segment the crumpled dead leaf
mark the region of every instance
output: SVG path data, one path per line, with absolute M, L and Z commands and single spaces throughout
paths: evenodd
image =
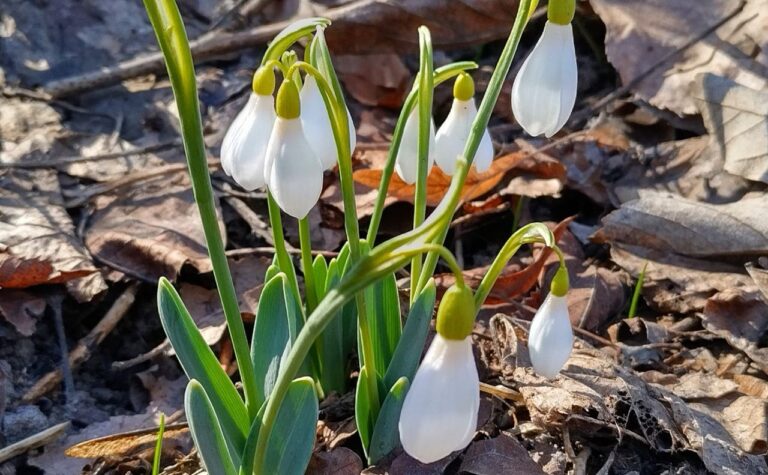
M 6 287 L 24 288 L 42 284 L 66 283 L 71 294 L 79 301 L 88 301 L 107 288 L 106 284 L 82 243 L 75 234 L 75 225 L 63 205 L 58 179 L 54 171 L 42 169 L 38 170 L 7 170 L 0 177 L 0 213 L 3 217 L 0 227 L 0 278 Z
M 689 91 L 697 74 L 705 71 L 726 76 L 748 87 L 758 90 L 764 89 L 768 83 L 765 73 L 768 62 L 768 30 L 764 27 L 768 21 L 768 13 L 760 1 L 747 1 L 742 11 L 735 17 L 694 45 L 667 62 L 636 85 L 635 92 L 643 99 L 658 107 L 669 109 L 679 114 L 693 114 L 697 112 L 695 101 Z M 606 25 L 606 54 L 625 84 L 640 76 L 645 70 L 708 29 L 739 8 L 742 0 L 678 0 L 674 2 L 663 0 L 591 0 L 591 5 Z
M 159 277 L 165 276 L 173 280 L 183 265 L 189 262 L 201 272 L 206 272 L 211 270 L 202 227 L 187 173 L 184 171 L 139 183 L 126 189 L 120 189 L 117 194 L 98 196 L 95 202 L 96 209 L 85 232 L 85 244 L 94 256 L 113 268 L 138 279 L 155 283 Z
M 768 93 L 743 86 L 730 79 L 708 73 L 697 76 L 695 84 L 695 95 L 707 129 L 716 142 L 726 171 L 750 180 L 768 183 Z
M 639 199 L 625 203 L 603 219 L 603 227 L 596 236 L 599 241 L 620 242 L 624 244 L 638 246 L 695 257 L 728 256 L 748 256 L 768 253 L 768 220 L 757 218 L 768 214 L 768 195 L 746 197 L 737 202 L 720 205 L 709 204 L 691 201 L 671 194 L 649 192 L 641 194 Z

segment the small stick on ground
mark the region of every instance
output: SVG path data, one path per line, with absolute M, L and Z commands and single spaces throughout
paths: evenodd
M 129 310 L 135 299 L 138 289 L 138 283 L 133 283 L 120 295 L 100 322 L 83 338 L 79 342 L 69 355 L 68 361 L 71 368 L 76 368 L 89 359 L 93 351 L 115 327 Z M 48 373 L 38 380 L 22 398 L 22 402 L 27 404 L 32 403 L 52 390 L 63 381 L 63 371 L 59 368 Z
M 49 444 L 64 434 L 70 425 L 70 422 L 65 422 L 60 424 L 53 426 L 38 433 L 1 449 L 0 450 L 0 464 L 12 458 L 27 452 L 28 451 Z

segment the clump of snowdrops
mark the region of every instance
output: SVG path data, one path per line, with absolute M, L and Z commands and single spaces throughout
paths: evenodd
M 468 445 L 474 437 L 479 403 L 479 382 L 472 351 L 471 330 L 477 313 L 509 259 L 525 244 L 542 243 L 555 249 L 562 260 L 549 293 L 530 326 L 529 346 L 534 370 L 547 378 L 556 377 L 570 354 L 573 338 L 565 300 L 569 278 L 551 231 L 541 223 L 528 224 L 510 236 L 477 288 L 470 290 L 454 257 L 443 245 L 470 166 L 482 171 L 491 166 L 495 150 L 486 127 L 519 41 L 536 1 L 522 0 L 508 40 L 478 107 L 471 73 L 478 65 L 461 61 L 434 69 L 429 29 L 419 28 L 420 68 L 395 127 L 374 210 L 365 238 L 361 237 L 353 189 L 351 156 L 355 146 L 355 132 L 323 33 L 331 22 L 319 17 L 293 23 L 274 38 L 253 75 L 252 90 L 245 106 L 229 127 L 221 147 L 221 168 L 246 190 L 266 189 L 276 253 L 265 277 L 252 335 L 246 334 L 220 234 L 204 146 L 192 58 L 182 20 L 174 0 L 144 0 L 165 59 L 177 103 L 190 174 L 239 371 L 242 393 L 225 373 L 169 281 L 160 279 L 157 302 L 163 326 L 188 378 L 185 406 L 191 432 L 203 463 L 210 475 L 304 473 L 314 445 L 319 400 L 331 393 L 349 390 L 352 354 L 357 353 L 360 364 L 355 391 L 355 414 L 358 432 L 369 464 L 377 462 L 400 444 L 413 457 L 428 464 Z M 512 95 L 513 113 L 529 134 L 552 136 L 566 123 L 575 102 L 576 66 L 571 25 L 574 0 L 550 0 L 545 31 L 515 79 Z M 337 166 L 343 197 L 347 241 L 336 258 L 313 257 L 308 216 L 321 194 L 324 172 Z M 395 172 L 406 182 L 415 184 L 413 230 L 380 243 L 375 242 L 390 179 Z M 420 365 L 437 295 L 432 276 L 440 258 L 455 276 L 455 284 L 444 293 L 436 313 L 436 334 Z M 433 162 L 453 179 L 440 205 L 426 216 L 426 179 Z M 454 100 L 447 120 L 435 131 L 432 113 L 433 90 L 445 83 L 452 84 Z M 287 254 L 282 219 L 298 220 L 301 253 L 298 265 L 304 285 L 302 293 L 294 260 Z M 408 267 L 411 278 L 409 309 L 403 323 L 394 272 Z M 302 61 L 293 49 L 300 41 L 305 50 Z

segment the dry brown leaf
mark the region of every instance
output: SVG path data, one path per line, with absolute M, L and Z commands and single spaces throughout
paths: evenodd
M 608 189 L 612 203 L 617 207 L 625 202 L 640 198 L 641 194 L 649 190 L 672 193 L 694 201 L 709 203 L 724 203 L 739 200 L 749 189 L 751 184 L 742 178 L 723 172 L 723 162 L 712 145 L 710 136 L 702 136 L 678 141 L 661 143 L 645 150 L 639 156 L 626 163 L 622 163 L 612 175 L 619 175 L 619 179 L 609 185 Z
M 45 299 L 21 290 L 11 289 L 0 289 L 0 312 L 5 318 L 22 335 L 27 337 L 32 335 L 35 330 L 37 319 L 43 315 L 47 305 Z
M 643 99 L 658 107 L 670 109 L 680 114 L 693 114 L 698 111 L 690 90 L 698 73 L 707 72 L 724 75 L 754 89 L 763 90 L 768 84 L 765 72 L 768 62 L 768 30 L 764 27 L 768 22 L 768 13 L 760 1 L 748 1 L 741 13 L 687 50 L 676 56 L 636 85 L 635 92 Z M 741 0 L 678 0 L 674 2 L 663 0 L 592 0 L 591 4 L 606 26 L 606 51 L 608 58 L 618 71 L 625 84 L 640 76 L 646 69 L 708 29 L 739 7 Z
M 468 174 L 461 195 L 462 201 L 470 201 L 479 197 L 493 189 L 502 179 L 506 173 L 522 161 L 528 155 L 522 152 L 514 152 L 495 159 L 488 171 L 477 173 L 473 167 Z M 443 173 L 437 166 L 433 166 L 427 180 L 426 195 L 427 206 L 436 206 L 444 196 L 450 185 L 451 177 Z M 390 181 L 388 193 L 401 201 L 412 202 L 415 192 L 415 185 L 405 184 L 395 172 Z M 377 189 L 382 178 L 382 170 L 370 169 L 356 170 L 353 175 L 356 182 L 360 183 L 370 188 Z
M 748 256 L 768 253 L 768 220 L 757 218 L 768 215 L 768 195 L 746 198 L 734 203 L 715 205 L 696 202 L 665 193 L 648 192 L 641 195 L 640 199 L 624 203 L 621 208 L 611 213 L 603 219 L 603 227 L 596 236 L 599 241 L 646 247 L 685 256 L 701 257 L 722 256 Z
M 670 390 L 683 399 L 687 400 L 707 398 L 720 398 L 733 393 L 738 389 L 738 384 L 732 381 L 720 378 L 714 375 L 701 372 L 690 372 L 682 375 L 677 383 L 668 386 Z
M 362 471 L 364 467 L 363 463 L 359 456 L 351 449 L 344 447 L 338 447 L 330 451 L 322 451 L 313 453 L 306 471 L 306 475 L 359 475 Z
M 768 404 L 765 398 L 761 398 L 749 396 L 741 396 L 716 415 L 719 420 L 734 438 L 742 449 L 746 452 L 754 454 L 765 454 L 768 450 Z
M 0 214 L 3 218 L 0 224 L 0 276 L 5 284 L 10 287 L 22 288 L 40 284 L 67 283 L 71 294 L 80 301 L 87 301 L 106 289 L 106 285 L 82 243 L 75 235 L 75 226 L 63 205 L 56 173 L 50 170 L 8 170 L 0 176 Z
M 440 0 L 430 0 L 414 2 L 405 2 L 389 0 L 365 0 L 353 2 L 338 11 L 333 19 L 334 27 L 327 30 L 326 35 L 331 51 L 348 54 L 393 53 L 414 53 L 418 51 L 418 36 L 416 32 L 419 26 L 425 25 L 430 28 L 435 49 L 457 48 L 486 43 L 493 40 L 507 37 L 517 10 L 517 1 L 501 0 L 486 0 L 482 2 L 471 0 L 454 0 L 447 2 Z
M 88 248 L 95 257 L 113 268 L 131 276 L 149 282 L 156 282 L 159 277 L 165 276 L 173 280 L 183 265 L 189 263 L 204 273 L 211 269 L 199 216 L 186 171 L 140 183 L 124 190 L 118 190 L 118 195 L 99 196 L 96 201 L 96 209 L 85 232 L 85 241 Z
M 637 279 L 643 269 L 647 265 L 642 293 L 646 300 L 661 311 L 666 312 L 686 313 L 702 310 L 710 297 L 720 291 L 738 288 L 746 290 L 754 289 L 754 285 L 749 277 L 741 273 L 739 266 L 707 260 L 687 258 L 668 252 L 614 243 L 611 248 L 611 259 Z
M 370 106 L 381 106 L 398 110 L 403 101 L 411 75 L 399 55 L 393 54 L 369 54 L 367 55 L 340 55 L 334 57 L 334 65 L 345 87 L 346 91 L 360 103 Z
M 711 74 L 702 74 L 697 77 L 695 93 L 706 127 L 716 142 L 726 171 L 750 180 L 768 183 L 768 93 L 748 88 L 729 79 Z M 768 33 L 766 42 L 768 46 Z
M 506 432 L 501 432 L 499 436 L 492 439 L 481 440 L 471 444 L 464 455 L 460 469 L 460 473 L 479 475 L 513 474 L 518 475 L 544 475 L 544 471 L 536 462 L 532 460 L 527 450 L 511 435 Z
M 768 375 L 768 347 L 760 347 L 759 343 L 764 334 L 768 331 L 768 306 L 757 291 L 748 291 L 733 288 L 724 290 L 708 300 L 701 317 L 704 327 L 711 332 L 726 339 L 730 345 L 745 353 Z
M 747 263 L 745 267 L 748 273 L 754 282 L 758 289 L 762 294 L 768 302 L 768 270 L 756 267 L 754 263 Z

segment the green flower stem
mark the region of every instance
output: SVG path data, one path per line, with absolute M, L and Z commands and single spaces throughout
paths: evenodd
M 219 227 L 215 198 L 211 183 L 203 137 L 194 66 L 184 25 L 175 0 L 143 0 L 165 60 L 178 110 L 186 156 L 194 195 L 200 214 L 213 271 L 244 389 L 246 406 L 251 417 L 256 418 L 258 395 L 253 366 L 250 357 L 248 341 L 239 308 L 238 300 L 227 261 L 223 239 Z
M 269 191 L 267 194 L 268 208 L 270 223 L 272 229 L 275 252 L 280 270 L 285 273 L 289 281 L 297 302 L 302 302 L 302 300 L 297 277 L 293 262 L 291 257 L 287 251 L 282 225 L 281 211 L 279 206 Z
M 478 311 L 486 299 L 499 276 L 510 260 L 522 245 L 538 242 L 543 243 L 559 252 L 554 243 L 555 241 L 551 231 L 544 225 L 540 223 L 531 223 L 521 228 L 510 237 L 499 252 L 484 276 L 475 293 L 475 306 Z
M 366 287 L 407 264 L 414 254 L 432 251 L 440 255 L 451 254 L 447 249 L 439 250 L 440 246 L 432 244 L 416 245 L 407 241 L 400 245 L 400 241 L 390 240 L 361 259 L 344 277 L 337 287 L 330 290 L 307 320 L 292 346 L 290 352 L 283 362 L 272 392 L 265 405 L 255 449 L 255 467 L 264 467 L 260 462 L 265 456 L 267 442 L 290 384 L 300 369 L 307 355 L 320 335 L 331 320 L 339 314 L 338 310 L 355 295 L 359 295 Z M 455 260 L 451 258 L 454 263 L 448 265 L 457 271 L 456 278 L 458 282 L 462 277 Z M 266 475 L 258 472 L 255 475 Z
M 307 315 L 311 313 L 317 305 L 317 290 L 315 284 L 311 244 L 309 217 L 298 220 L 301 256 L 302 269 L 304 276 L 306 299 L 306 309 Z
M 391 178 L 394 171 L 396 157 L 400 147 L 405 123 L 418 98 L 419 91 L 418 80 L 405 100 L 393 132 L 385 166 L 383 170 L 373 211 L 371 216 L 366 239 L 373 246 L 377 235 Z M 434 87 L 454 77 L 464 71 L 478 68 L 477 63 L 469 61 L 452 63 L 436 69 L 434 73 Z
M 418 146 L 418 163 L 417 178 L 415 187 L 413 225 L 414 229 L 421 225 L 425 218 L 426 212 L 426 199 L 427 179 L 429 172 L 429 144 L 430 140 L 433 92 L 433 58 L 431 38 L 428 28 L 421 26 L 419 30 L 420 60 L 418 106 L 419 125 Z M 419 253 L 413 259 L 411 266 L 410 300 L 412 304 L 418 294 L 417 291 L 418 281 L 421 271 L 422 257 Z
M 524 29 L 527 23 L 531 9 L 532 0 L 520 0 L 518 10 L 513 27 L 489 83 L 480 105 L 463 152 L 463 155 L 471 165 L 489 121 L 495 104 L 501 91 L 502 86 L 511 66 L 517 48 Z M 437 255 L 431 253 L 427 256 L 422 272 L 416 291 L 417 295 L 434 272 L 437 262 Z M 469 167 L 461 171 L 457 171 L 452 180 L 460 185 L 457 192 L 460 193 L 466 180 Z M 446 224 L 437 243 L 443 243 L 448 233 L 448 224 Z
M 350 248 L 350 259 L 352 264 L 358 262 L 361 256 L 360 240 L 353 180 L 348 125 L 346 108 L 340 98 L 320 71 L 310 64 L 303 62 L 296 62 L 289 70 L 289 74 L 295 68 L 301 68 L 315 78 L 327 109 L 331 112 L 331 122 L 334 139 L 339 154 L 338 163 L 344 208 L 345 229 Z M 377 374 L 375 365 L 374 346 L 363 293 L 355 297 L 358 324 L 363 361 L 371 375 Z M 368 391 L 370 399 L 369 403 L 374 413 L 378 413 L 380 407 L 379 394 L 375 378 L 367 378 L 369 386 Z M 330 65 L 326 65 L 326 69 L 333 70 Z

